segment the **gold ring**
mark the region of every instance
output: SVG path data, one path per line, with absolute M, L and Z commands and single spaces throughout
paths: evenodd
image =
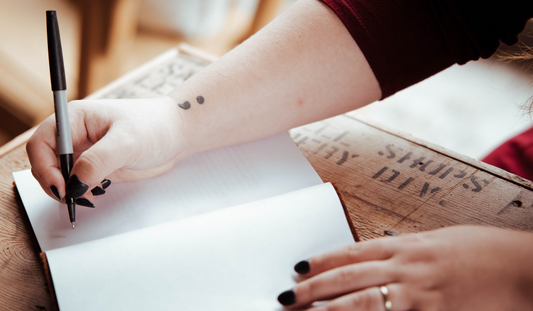
M 382 294 L 386 311 L 391 311 L 392 309 L 392 305 L 391 301 L 388 300 L 388 296 L 389 292 L 388 288 L 386 286 L 382 286 L 381 285 L 380 290 Z

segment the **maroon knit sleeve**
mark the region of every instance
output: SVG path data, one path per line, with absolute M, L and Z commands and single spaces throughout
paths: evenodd
M 517 35 L 523 30 L 527 20 L 533 16 L 533 0 L 511 0 L 503 2 L 472 0 L 323 0 L 340 18 L 363 52 L 381 86 L 383 99 L 432 75 L 456 63 L 461 64 L 481 58 L 487 58 L 495 52 L 500 41 L 510 46 L 517 42 Z

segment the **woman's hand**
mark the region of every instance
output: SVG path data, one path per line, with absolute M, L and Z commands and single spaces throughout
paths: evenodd
M 487 227 L 464 226 L 447 228 L 419 234 L 408 234 L 397 237 L 389 237 L 363 242 L 298 263 L 294 269 L 308 279 L 297 284 L 292 290 L 282 293 L 279 298 L 280 302 L 293 308 L 305 307 L 316 301 L 332 299 L 329 303 L 309 309 L 314 311 L 323 310 L 386 310 L 380 286 L 386 286 L 389 292 L 388 297 L 393 311 L 408 310 L 499 310 L 533 310 L 533 235 L 529 233 Z
M 113 181 L 124 181 L 150 177 L 166 171 L 178 160 L 193 153 L 219 148 L 267 137 L 298 126 L 326 118 L 358 108 L 381 98 L 381 91 L 378 81 L 359 47 L 336 14 L 323 2 L 312 0 L 300 0 L 263 29 L 212 64 L 190 78 L 168 94 L 168 98 L 137 100 L 84 101 L 70 103 L 72 134 L 74 138 L 75 164 L 71 176 L 76 175 L 79 181 L 72 177 L 67 188 L 73 196 L 99 185 L 103 178 L 109 178 Z M 34 175 L 51 197 L 55 191 L 61 197 L 65 197 L 65 187 L 57 162 L 54 118 L 50 117 L 41 126 L 29 142 L 27 148 Z M 92 194 L 87 191 L 83 197 L 92 198 Z
M 56 126 L 54 114 L 42 123 L 28 142 L 27 151 L 32 168 L 32 172 L 43 188 L 52 198 L 64 198 L 66 193 L 76 192 L 87 199 L 92 201 L 93 194 L 88 190 L 100 186 L 103 179 L 109 179 L 114 182 L 131 181 L 151 177 L 166 172 L 179 160 L 188 155 L 187 144 L 184 138 L 180 113 L 177 107 L 169 97 L 128 100 L 95 100 L 75 101 L 69 103 L 69 113 L 75 163 L 66 189 L 59 165 L 56 141 Z M 97 190 L 95 194 L 102 193 L 101 189 Z

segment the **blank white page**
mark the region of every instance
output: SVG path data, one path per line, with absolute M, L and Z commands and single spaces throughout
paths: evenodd
M 166 174 L 142 181 L 114 184 L 109 187 L 106 194 L 95 199 L 96 209 L 76 206 L 76 229 L 72 229 L 69 220 L 66 205 L 59 203 L 47 196 L 29 170 L 13 173 L 14 178 L 23 203 L 42 251 L 68 246 L 197 215 L 293 191 L 322 183 L 321 179 L 287 134 L 283 133 L 265 139 L 206 152 L 192 156 L 180 162 Z
M 277 300 L 277 295 L 295 285 L 293 267 L 299 261 L 321 253 L 354 243 L 343 209 L 333 187 L 328 183 L 287 194 L 178 221 L 47 252 L 47 256 L 60 309 L 64 311 L 73 310 L 138 310 L 243 311 L 282 310 Z

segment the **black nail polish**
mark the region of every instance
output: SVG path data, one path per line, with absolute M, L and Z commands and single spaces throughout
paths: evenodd
M 84 198 L 77 198 L 75 201 L 76 204 L 79 205 L 83 206 L 88 207 L 94 208 L 95 206 L 92 202 Z
M 296 302 L 296 298 L 295 294 L 293 290 L 289 290 L 282 293 L 278 296 L 278 300 L 282 305 L 287 306 L 294 304 Z
M 310 265 L 308 261 L 306 260 L 304 260 L 299 262 L 294 266 L 294 270 L 299 274 L 305 274 L 309 272 L 310 270 Z
M 61 200 L 61 198 L 59 194 L 58 190 L 53 184 L 50 188 L 51 191 L 58 200 Z
M 76 175 L 72 175 L 68 180 L 66 187 L 67 196 L 74 198 L 77 198 L 81 196 L 89 189 L 89 185 L 79 180 L 79 179 Z
M 399 234 L 399 233 L 387 230 L 385 230 L 384 233 L 384 235 L 391 236 L 398 236 Z
M 91 191 L 92 194 L 96 196 L 105 194 L 106 192 L 105 190 L 97 186 L 98 187 L 93 188 Z
M 111 180 L 108 179 L 104 179 L 101 183 L 103 189 L 105 189 L 111 185 Z

